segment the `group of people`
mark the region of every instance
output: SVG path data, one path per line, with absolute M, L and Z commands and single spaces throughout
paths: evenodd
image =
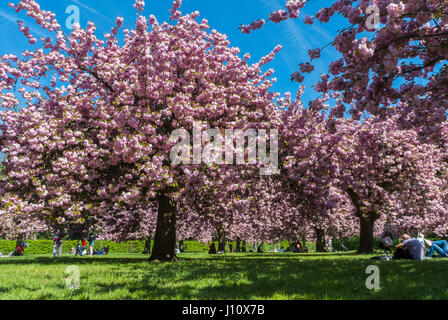
M 71 250 L 70 254 L 74 254 L 76 257 L 79 253 L 80 256 L 85 255 L 87 255 L 86 244 L 86 242 L 84 238 L 82 241 L 78 241 L 76 247 L 71 249 Z M 103 249 L 97 250 L 93 246 L 89 246 L 89 251 L 91 248 L 91 252 L 90 255 L 107 255 L 109 251 L 109 245 Z
M 292 243 L 286 250 L 281 247 L 275 252 L 285 252 L 304 253 L 308 252 L 308 249 L 305 244 L 303 248 L 300 240 L 296 240 L 298 241 Z M 209 252 L 207 253 L 211 254 L 224 253 L 224 251 L 217 251 L 215 244 L 215 243 L 211 242 L 209 245 Z M 264 253 L 263 252 L 263 243 L 262 243 L 250 250 L 250 252 Z M 248 252 L 245 241 L 243 241 L 241 245 L 241 249 L 240 252 L 244 253 Z M 235 250 L 232 243 L 229 243 L 229 252 L 233 253 Z
M 297 240 L 294 244 L 294 245 L 291 250 L 292 252 L 297 253 L 307 253 L 308 251 L 308 249 L 305 244 L 304 244 L 303 248 L 300 240 Z
M 225 250 L 219 251 L 218 252 L 215 245 L 212 241 L 209 245 L 209 249 L 208 253 L 210 254 L 225 253 Z M 241 246 L 241 251 L 239 251 L 245 253 L 247 252 L 246 243 L 244 240 Z M 235 250 L 233 246 L 233 244 L 229 243 L 229 252 L 235 252 Z M 257 250 L 258 252 L 262 252 L 262 248 L 261 250 L 262 245 L 260 245 Z
M 1 251 L 0 253 L 0 257 L 4 257 L 19 256 L 23 256 L 24 250 L 24 248 L 28 248 L 29 246 L 28 242 L 22 242 L 18 244 L 13 252 L 8 253 L 10 254 L 4 255 Z
M 436 251 L 438 256 L 444 258 L 448 258 L 448 244 L 446 240 L 442 240 L 432 241 L 425 239 L 423 234 L 419 233 L 417 238 L 411 238 L 408 234 L 404 234 L 399 244 L 395 248 L 393 258 L 396 259 L 409 259 L 418 260 L 431 259 Z
M 87 241 L 89 244 L 89 253 L 91 256 L 96 255 L 107 255 L 109 251 L 109 245 L 103 249 L 97 250 L 94 248 L 95 242 L 95 238 L 94 234 L 90 234 L 87 238 L 82 238 L 82 240 L 78 241 L 76 247 L 71 249 L 70 254 L 74 254 L 76 256 L 81 255 L 79 256 L 87 255 Z M 61 247 L 63 243 L 62 239 L 59 235 L 55 235 L 53 239 L 53 255 L 55 258 L 58 254 Z

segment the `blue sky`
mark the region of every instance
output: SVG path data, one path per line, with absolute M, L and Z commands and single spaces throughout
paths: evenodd
M 322 24 L 318 22 L 311 26 L 303 24 L 303 19 L 306 14 L 313 15 L 324 5 L 329 5 L 326 0 L 313 0 L 302 9 L 299 19 L 285 21 L 279 24 L 268 23 L 261 29 L 248 34 L 241 34 L 238 29 L 240 24 L 247 24 L 259 18 L 267 18 L 270 12 L 284 7 L 285 0 L 231 0 L 221 1 L 199 0 L 184 0 L 180 11 L 184 13 L 198 10 L 201 14 L 200 18 L 206 18 L 212 28 L 228 35 L 232 45 L 241 48 L 241 56 L 248 51 L 253 56 L 250 62 L 254 62 L 271 51 L 278 44 L 282 45 L 283 49 L 267 67 L 276 69 L 274 76 L 278 79 L 273 89 L 280 92 L 291 91 L 294 97 L 299 85 L 290 81 L 290 76 L 298 67 L 298 63 L 308 61 L 307 50 L 324 46 L 332 41 L 338 30 L 346 26 L 347 22 L 340 18 L 327 24 Z M 60 24 L 65 27 L 65 21 L 70 16 L 66 12 L 66 8 L 70 5 L 78 5 L 80 12 L 81 27 L 85 27 L 88 21 L 94 21 L 97 26 L 97 35 L 100 36 L 112 27 L 117 16 L 121 16 L 125 18 L 124 28 L 133 28 L 136 17 L 136 11 L 133 7 L 134 0 L 37 0 L 42 9 L 54 12 Z M 3 33 L 0 43 L 0 55 L 9 53 L 18 54 L 25 49 L 30 47 L 27 40 L 19 31 L 15 21 L 19 19 L 29 26 L 32 34 L 42 36 L 48 34 L 34 24 L 32 20 L 22 12 L 17 15 L 14 10 L 8 7 L 8 0 L 3 0 L 0 5 L 0 27 Z M 331 46 L 323 50 L 322 57 L 315 64 L 317 69 L 308 76 L 304 83 L 306 87 L 303 99 L 305 103 L 317 95 L 310 86 L 319 79 L 320 74 L 327 71 L 328 63 L 339 56 Z M 154 14 L 159 21 L 168 21 L 172 0 L 148 0 L 143 14 L 147 16 Z

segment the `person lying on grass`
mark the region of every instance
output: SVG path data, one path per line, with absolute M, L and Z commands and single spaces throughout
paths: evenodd
M 417 238 L 411 238 L 409 235 L 405 234 L 401 237 L 404 241 L 398 244 L 395 248 L 394 255 L 394 259 L 407 259 L 420 260 L 424 260 L 426 252 L 424 244 L 422 244 L 421 240 Z M 433 250 L 435 250 L 443 257 L 448 257 L 448 253 L 436 245 L 432 244 L 429 251 L 428 258 L 432 257 Z M 440 248 L 440 252 L 438 251 Z
M 435 250 L 438 253 L 439 257 L 448 257 L 448 244 L 446 240 L 440 240 L 432 241 L 425 239 L 423 234 L 419 232 L 418 237 L 419 241 L 420 241 L 425 249 L 426 245 L 429 247 L 426 251 L 426 257 L 431 259 Z
M 396 245 L 393 258 L 396 259 L 405 259 L 424 260 L 425 256 L 425 248 L 419 240 L 420 239 L 412 238 L 405 233 L 402 237 L 403 242 L 401 242 L 397 245 Z

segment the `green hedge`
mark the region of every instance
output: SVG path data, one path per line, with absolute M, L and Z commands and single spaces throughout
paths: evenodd
M 96 249 L 104 248 L 109 245 L 109 253 L 140 253 L 144 250 L 145 241 L 125 241 L 121 242 L 109 241 L 102 241 L 96 240 L 95 245 Z M 53 240 L 28 240 L 29 248 L 25 248 L 24 253 L 27 254 L 52 254 L 53 250 Z M 202 243 L 198 241 L 184 241 L 185 252 L 208 252 L 209 248 L 207 244 Z M 16 240 L 0 240 L 0 252 L 7 254 L 15 250 Z M 63 253 L 69 253 L 72 247 L 76 247 L 77 241 L 79 240 L 63 240 Z M 263 251 L 267 252 L 274 248 L 274 245 L 270 244 L 263 244 Z M 230 243 L 236 248 L 236 241 L 226 242 L 226 250 L 228 253 Z M 246 245 L 248 252 L 253 248 L 253 243 L 247 243 Z M 286 249 L 288 245 L 288 241 L 282 241 L 281 244 L 284 249 Z M 217 249 L 218 247 L 218 242 L 214 241 Z M 153 241 L 151 241 L 151 248 L 153 245 Z M 311 244 L 307 243 L 309 249 Z M 275 247 L 279 247 L 277 243 Z
M 95 240 L 95 247 L 97 249 L 104 248 L 109 245 L 109 253 L 142 253 L 145 245 L 145 241 L 125 241 L 121 242 L 109 241 L 103 240 L 105 241 Z M 53 250 L 53 240 L 27 240 L 29 247 L 24 249 L 24 254 L 52 254 Z M 208 252 L 208 245 L 196 241 L 184 241 L 184 245 L 187 252 Z M 15 250 L 16 240 L 0 240 L 0 252 L 7 254 Z M 63 240 L 63 253 L 69 253 L 72 247 L 76 247 L 78 240 Z M 153 241 L 151 241 L 151 248 L 153 245 Z M 87 243 L 87 249 L 89 247 Z
M 133 241 L 119 242 L 121 243 L 110 241 L 95 241 L 95 248 L 97 249 L 104 248 L 109 245 L 109 253 L 142 253 L 144 246 L 144 241 Z M 53 240 L 28 240 L 29 248 L 24 248 L 24 254 L 51 254 L 53 251 Z M 6 254 L 15 250 L 16 241 L 6 240 L 0 240 L 0 252 Z M 63 240 L 63 253 L 69 253 L 72 247 L 76 247 L 78 240 Z M 87 248 L 88 250 L 88 243 Z
M 207 244 L 202 243 L 198 241 L 184 241 L 183 244 L 184 242 L 185 251 L 188 252 L 208 252 L 209 248 Z M 217 241 L 216 244 L 217 246 Z

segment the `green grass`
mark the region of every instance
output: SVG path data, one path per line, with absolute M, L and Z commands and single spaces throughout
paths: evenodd
M 371 261 L 369 255 L 323 253 L 315 254 L 269 253 L 260 254 L 244 253 L 211 256 L 203 253 L 185 253 L 179 255 L 181 261 L 174 263 L 148 263 L 146 256 L 138 254 L 112 254 L 108 256 L 90 257 L 80 257 L 66 256 L 55 259 L 48 255 L 30 255 L 22 257 L 0 258 L 0 299 L 212 299 L 448 299 L 448 259 L 434 259 L 426 261 Z M 378 265 L 380 270 L 380 289 L 368 290 L 365 285 L 366 277 L 366 267 L 373 264 Z M 78 266 L 80 271 L 80 289 L 66 289 L 66 267 L 73 265 Z

